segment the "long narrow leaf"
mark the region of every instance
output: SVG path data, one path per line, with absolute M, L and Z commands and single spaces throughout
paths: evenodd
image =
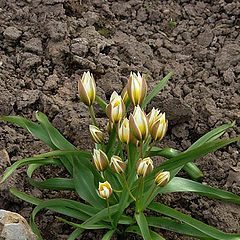
M 221 136 L 227 129 L 233 127 L 235 124 L 235 120 L 233 123 L 229 124 L 225 124 L 219 127 L 214 129 L 203 136 L 190 146 L 187 150 L 191 150 L 202 145 L 203 144 L 207 142 L 213 141 L 214 140 Z
M 180 221 L 182 221 L 193 227 L 198 230 L 210 237 L 223 240 L 239 240 L 240 238 L 240 234 L 233 234 L 225 233 L 203 223 L 191 217 L 177 211 L 160 203 L 152 202 L 148 207 L 149 209 L 167 216 L 172 217 Z
M 55 149 L 55 147 L 48 135 L 46 130 L 41 125 L 28 120 L 22 117 L 16 116 L 2 116 L 1 119 L 18 125 L 19 126 L 23 128 L 34 136 L 38 138 L 42 141 L 44 142 L 53 149 Z
M 105 208 L 106 204 L 106 201 L 101 198 L 100 197 L 97 193 L 97 190 L 94 183 L 94 176 L 91 171 L 82 164 L 79 160 L 75 159 L 74 158 L 73 165 L 73 176 L 75 188 L 80 197 L 89 203 L 93 206 L 99 209 Z
M 95 98 L 96 101 L 103 110 L 106 111 L 106 107 L 107 105 L 104 100 L 99 97 L 100 96 L 96 96 L 96 100 Z
M 197 182 L 182 178 L 178 177 L 176 177 L 171 180 L 169 184 L 162 188 L 158 188 L 155 195 L 159 193 L 183 192 L 194 192 L 198 194 L 212 198 L 214 198 L 230 202 L 240 205 L 240 196 L 238 196 L 230 192 L 218 189 L 198 183 Z
M 157 85 L 145 99 L 142 105 L 142 109 L 143 108 L 151 101 L 154 96 L 156 96 L 166 83 L 171 76 L 172 76 L 173 72 L 171 72 L 167 74 Z
M 96 224 L 83 226 L 86 227 L 83 229 L 108 229 L 112 228 L 112 226 L 106 223 L 100 223 Z M 78 228 L 82 228 L 82 226 L 83 225 L 79 224 L 72 222 L 60 217 L 55 217 L 58 219 L 74 227 Z
M 140 230 L 139 226 L 134 225 L 129 227 L 125 230 L 125 232 L 134 233 L 139 235 L 142 236 L 141 230 Z M 155 232 L 151 230 L 149 230 L 151 238 L 149 239 L 154 240 L 164 240 L 166 239 Z
M 77 150 L 75 146 L 74 146 L 65 139 L 56 128 L 53 127 L 49 121 L 46 115 L 39 111 L 36 112 L 36 117 L 39 122 L 40 122 L 42 126 L 44 126 L 47 131 L 50 138 L 52 142 L 58 149 L 63 150 Z
M 217 240 L 214 238 L 208 237 L 207 235 L 189 225 L 185 223 L 181 223 L 178 221 L 172 219 L 161 217 L 147 217 L 147 219 L 149 226 L 157 228 L 159 228 L 175 232 L 193 237 L 204 240 Z
M 110 240 L 115 231 L 116 230 L 110 230 L 103 236 L 102 240 Z
M 75 191 L 75 187 L 73 179 L 61 178 L 53 178 L 42 181 L 36 181 L 30 178 L 29 177 L 29 182 L 31 185 L 41 189 L 59 190 L 66 190 Z
M 34 164 L 52 164 L 61 165 L 61 162 L 59 162 L 59 159 L 53 158 L 49 159 L 43 158 L 27 158 L 18 161 L 11 165 L 6 171 L 0 182 L 0 184 L 4 182 L 16 169 L 25 165 Z
M 207 154 L 208 153 L 223 147 L 239 140 L 240 140 L 240 137 L 236 137 L 231 139 L 227 139 L 215 140 L 204 144 L 192 150 L 182 153 L 177 156 L 170 159 L 165 162 L 158 167 L 154 169 L 152 173 L 148 176 L 147 177 L 148 179 L 153 178 L 153 177 L 158 171 L 162 169 L 170 171 L 183 166 L 187 163 L 192 161 Z M 175 175 L 171 175 L 172 179 Z
M 145 215 L 141 212 L 139 213 L 135 213 L 135 218 L 140 229 L 143 237 L 145 239 L 143 240 L 147 240 L 151 239 L 151 238 L 148 225 Z
M 74 240 L 79 236 L 86 230 L 84 229 L 78 228 L 74 230 L 68 238 L 67 240 Z

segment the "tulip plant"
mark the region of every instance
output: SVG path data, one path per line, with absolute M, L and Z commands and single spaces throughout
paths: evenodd
M 76 192 L 79 196 L 79 200 L 75 201 L 68 199 L 40 199 L 26 194 L 15 189 L 11 189 L 12 194 L 26 201 L 36 205 L 32 213 L 30 223 L 33 230 L 41 240 L 42 238 L 34 221 L 36 215 L 41 209 L 46 208 L 63 215 L 57 218 L 75 228 L 68 240 L 74 240 L 88 229 L 106 229 L 102 240 L 109 240 L 115 233 L 121 239 L 126 239 L 126 233 L 140 234 L 145 240 L 161 240 L 165 238 L 161 233 L 161 229 L 169 230 L 198 239 L 211 240 L 240 240 L 240 234 L 231 234 L 220 231 L 187 215 L 154 200 L 157 195 L 174 192 L 191 192 L 240 205 L 240 197 L 232 193 L 200 184 L 202 173 L 193 162 L 197 158 L 236 141 L 240 140 L 240 137 L 229 139 L 218 139 L 222 134 L 235 123 L 226 124 L 211 131 L 199 139 L 183 152 L 168 147 L 158 148 L 155 143 L 162 141 L 166 134 L 168 125 L 167 116 L 158 109 L 153 108 L 149 113 L 145 112 L 146 106 L 161 89 L 170 77 L 172 72 L 162 79 L 148 95 L 146 77 L 140 74 L 131 73 L 127 85 L 119 96 L 118 92 L 113 92 L 108 105 L 97 94 L 94 76 L 87 71 L 78 82 L 80 100 L 88 107 L 92 123 L 89 127 L 90 135 L 96 147 L 91 152 L 79 150 L 64 138 L 51 124 L 43 113 L 36 111 L 36 118 L 40 123 L 33 122 L 21 117 L 9 116 L 4 116 L 0 119 L 17 124 L 48 145 L 52 151 L 29 158 L 17 161 L 7 169 L 2 178 L 0 183 L 4 182 L 15 169 L 28 164 L 27 175 L 30 184 L 40 189 L 63 190 L 70 190 Z M 34 177 L 34 171 L 38 168 L 46 165 L 55 165 L 65 167 L 69 174 L 69 178 L 60 177 L 37 181 Z M 107 127 L 108 136 L 103 129 L 100 129 L 94 113 L 94 103 L 98 104 L 105 111 L 109 121 Z M 188 173 L 193 180 L 177 177 L 177 173 L 183 169 Z M 154 159 L 159 156 L 164 157 L 165 161 L 158 165 Z M 128 207 L 132 209 L 134 214 L 127 214 Z M 146 209 L 150 210 L 153 214 L 149 215 Z M 64 215 L 70 217 L 72 221 L 66 219 Z M 132 113 L 128 109 L 133 109 Z M 133 108 L 129 108 L 131 104 Z

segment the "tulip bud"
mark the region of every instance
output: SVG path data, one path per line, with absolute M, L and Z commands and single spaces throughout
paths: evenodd
M 113 171 L 114 172 L 118 174 L 125 172 L 126 166 L 126 162 L 125 164 L 119 156 L 117 156 L 113 155 L 111 159 L 111 162 L 110 166 Z
M 89 128 L 91 136 L 94 141 L 95 142 L 99 144 L 102 142 L 103 142 L 103 138 L 104 136 L 103 132 L 99 130 L 99 128 L 93 125 L 89 125 Z
M 161 114 L 159 119 L 153 123 L 152 127 L 150 131 L 150 133 L 152 137 L 154 140 L 155 141 L 161 141 L 162 139 L 165 135 L 167 130 L 168 123 L 169 122 L 165 120 L 165 113 L 163 114 Z
M 112 193 L 112 189 L 111 186 L 108 181 L 106 181 L 103 183 L 99 182 L 99 186 L 98 190 L 100 197 L 105 198 L 103 199 L 108 199 Z
M 163 187 L 169 182 L 170 176 L 170 172 L 168 171 L 163 171 L 163 170 L 159 172 L 156 175 L 155 180 L 155 184 L 158 186 Z
M 82 78 L 83 79 L 79 78 L 78 83 L 78 87 L 79 95 L 81 100 L 85 105 L 90 106 L 94 103 L 96 94 L 96 86 L 95 81 L 92 74 L 90 76 L 90 72 L 88 70 L 87 74 L 85 71 L 82 77 Z
M 149 157 L 142 159 L 142 158 L 138 160 L 136 167 L 137 173 L 139 176 L 143 176 L 144 177 L 150 173 L 151 173 L 154 167 L 153 166 L 153 162 L 150 157 Z
M 156 110 L 153 106 L 153 108 L 149 114 L 147 116 L 149 127 L 149 131 L 152 127 L 153 123 L 157 121 L 161 117 L 162 113 L 161 115 L 160 112 L 157 108 Z
M 118 130 L 118 132 L 119 138 L 122 143 L 129 144 L 130 139 L 130 135 L 129 120 L 126 118 L 125 118 L 122 123 Z
M 127 86 L 125 86 L 121 93 L 121 97 L 122 97 L 124 103 L 126 103 L 128 99 L 129 99 L 127 90 Z
M 144 75 L 141 76 L 139 72 L 138 71 L 138 75 L 135 75 L 137 74 L 131 72 L 127 87 L 128 95 L 132 102 L 134 106 L 141 105 L 144 100 L 146 95 L 147 89 L 146 81 Z
M 133 135 L 137 140 L 142 141 L 146 140 L 148 136 L 149 132 L 148 127 L 148 122 L 145 113 L 141 110 L 140 106 L 136 106 L 133 114 L 130 114 L 129 123 L 130 129 Z
M 114 123 L 116 123 L 120 122 L 124 115 L 125 111 L 125 105 L 121 97 L 121 96 L 118 95 L 117 92 L 114 91 L 111 96 L 110 101 L 106 108 L 106 113 L 110 120 L 111 121 Z
M 99 171 L 103 172 L 107 167 L 109 163 L 107 155 L 101 150 L 94 149 L 93 158 L 93 164 L 96 168 Z

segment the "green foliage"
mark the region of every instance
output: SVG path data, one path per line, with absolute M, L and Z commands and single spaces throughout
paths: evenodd
M 218 139 L 224 132 L 236 123 L 226 124 L 211 131 L 203 136 L 183 152 L 170 148 L 156 148 L 149 134 L 148 139 L 137 146 L 132 139 L 125 147 L 119 140 L 118 128 L 120 123 L 114 125 L 107 143 L 97 144 L 96 147 L 106 153 L 109 161 L 114 154 L 121 156 L 126 167 L 125 173 L 116 174 L 109 165 L 104 172 L 98 172 L 91 162 L 92 153 L 79 150 L 63 137 L 58 130 L 53 127 L 44 113 L 36 112 L 36 118 L 39 123 L 32 122 L 22 117 L 7 116 L 1 117 L 1 119 L 18 125 L 48 145 L 53 151 L 29 158 L 23 159 L 16 162 L 6 170 L 0 181 L 2 184 L 17 168 L 28 165 L 27 174 L 30 185 L 41 189 L 60 190 L 70 190 L 76 192 L 82 201 L 75 201 L 67 199 L 50 199 L 42 200 L 23 193 L 15 189 L 11 189 L 12 194 L 36 206 L 31 216 L 31 227 L 41 240 L 42 238 L 35 223 L 35 217 L 42 209 L 46 208 L 77 220 L 77 223 L 58 217 L 58 219 L 76 228 L 67 239 L 74 240 L 87 229 L 107 229 L 102 240 L 109 240 L 115 234 L 123 234 L 129 232 L 141 235 L 144 239 L 163 240 L 163 236 L 150 228 L 151 227 L 173 231 L 199 239 L 210 240 L 218 239 L 225 240 L 235 240 L 240 239 L 240 234 L 228 234 L 220 231 L 158 202 L 153 202 L 154 198 L 159 194 L 175 192 L 190 192 L 240 205 L 240 197 L 232 193 L 207 186 L 192 180 L 176 177 L 177 173 L 183 169 L 190 174 L 191 179 L 200 181 L 203 174 L 193 162 L 198 158 L 227 145 L 240 140 L 240 136 L 230 139 Z M 64 167 L 69 172 L 70 178 L 52 178 L 40 181 L 34 180 L 34 172 L 37 168 L 52 165 Z M 163 163 L 153 169 L 147 176 L 141 177 L 137 176 L 136 165 L 139 159 L 153 156 L 160 156 L 167 159 Z M 171 72 L 163 78 L 143 101 L 141 108 L 144 109 L 149 102 L 156 96 L 166 83 L 173 73 Z M 155 175 L 161 170 L 168 171 L 170 175 L 169 183 L 162 187 L 157 187 L 154 182 Z M 110 183 L 111 189 L 104 185 L 109 197 L 104 199 L 98 191 L 99 183 L 106 181 Z M 159 217 L 147 217 L 144 212 L 145 208 L 165 216 Z M 96 101 L 102 109 L 106 110 L 107 104 L 97 95 Z M 134 216 L 127 216 L 124 211 L 130 206 L 135 208 Z M 91 105 L 91 115 L 93 123 L 97 122 Z M 127 110 L 130 104 L 128 99 L 125 104 Z M 98 163 L 101 164 L 101 158 Z

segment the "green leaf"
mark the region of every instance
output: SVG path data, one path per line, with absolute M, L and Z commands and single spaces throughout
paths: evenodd
M 145 239 L 143 240 L 147 240 L 151 239 L 151 238 L 148 225 L 145 215 L 141 212 L 139 213 L 135 213 L 135 218 L 140 229 L 143 237 Z
M 32 204 L 37 205 L 41 203 L 43 201 L 35 197 L 28 195 L 17 190 L 18 189 L 11 188 L 10 191 L 13 195 L 23 200 Z
M 45 158 L 57 156 L 63 156 L 63 155 L 65 156 L 70 155 L 86 158 L 91 159 L 92 157 L 91 153 L 87 152 L 88 151 L 74 150 L 55 150 L 57 151 L 53 151 L 37 155 L 33 156 L 36 157 L 40 157 Z
M 89 225 L 84 226 L 86 230 L 87 229 L 94 229 L 92 230 L 99 229 L 108 229 L 112 228 L 112 226 L 106 223 L 101 223 L 97 224 Z M 78 228 L 82 228 L 82 226 L 83 225 L 79 224 L 72 222 L 60 217 L 55 217 L 58 219 L 74 227 Z
M 11 165 L 6 171 L 0 182 L 0 184 L 4 182 L 16 169 L 25 165 L 32 164 L 54 164 L 59 165 L 62 163 L 58 160 L 60 159 L 53 158 L 49 159 L 43 158 L 27 158 L 18 161 Z
M 139 235 L 142 236 L 141 230 L 140 230 L 139 226 L 134 225 L 129 227 L 124 231 L 127 232 L 134 233 Z M 149 230 L 151 237 L 150 239 L 153 240 L 165 240 L 165 238 L 155 232 L 151 230 Z
M 78 228 L 74 230 L 68 238 L 67 240 L 74 240 L 79 236 L 86 230 L 84 229 L 82 229 Z
M 233 234 L 225 233 L 203 223 L 199 221 L 194 219 L 191 217 L 177 211 L 160 203 L 152 202 L 147 208 L 151 210 L 167 216 L 171 217 L 188 224 L 189 225 L 205 234 L 210 237 L 217 239 L 226 240 L 239 240 L 240 238 L 240 234 Z
M 66 190 L 75 191 L 75 186 L 73 180 L 74 179 L 60 178 L 53 178 L 42 181 L 36 181 L 30 178 L 29 177 L 29 182 L 31 185 L 41 189 L 59 190 Z
M 14 116 L 2 116 L 1 119 L 18 125 L 23 128 L 34 136 L 40 139 L 40 140 L 44 142 L 53 149 L 55 149 L 55 147 L 48 135 L 47 131 L 44 128 L 44 127 L 39 124 L 33 122 L 26 119 L 22 117 Z
M 74 158 L 73 165 L 73 176 L 75 187 L 76 190 L 79 196 L 86 201 L 96 208 L 99 209 L 105 208 L 106 204 L 106 201 L 101 198 L 100 197 L 97 192 L 97 188 L 95 186 L 94 181 L 94 177 L 93 173 L 78 160 Z
M 106 107 L 107 105 L 105 101 L 98 96 L 97 95 L 95 99 L 96 101 L 102 109 L 106 112 Z
M 36 112 L 36 117 L 37 119 L 46 130 L 47 131 L 50 138 L 52 142 L 58 149 L 63 150 L 77 150 L 77 148 L 67 141 L 60 133 L 57 129 L 52 126 L 48 119 L 46 115 L 39 111 Z
M 102 240 L 110 240 L 115 231 L 116 230 L 110 230 L 103 236 Z
M 170 171 L 172 171 L 178 168 L 181 169 L 180 167 L 183 167 L 185 164 L 205 155 L 208 153 L 228 145 L 239 140 L 240 140 L 240 137 L 234 137 L 236 138 L 228 139 L 224 139 L 216 140 L 209 142 L 206 143 L 192 150 L 182 153 L 177 156 L 170 159 L 166 161 L 158 167 L 153 170 L 153 172 L 146 177 L 148 179 L 153 178 L 156 173 L 162 169 Z M 175 176 L 177 172 L 175 174 L 171 174 L 171 179 Z
M 141 107 L 144 108 L 152 99 L 154 97 L 158 94 L 163 87 L 171 76 L 172 76 L 173 72 L 173 71 L 169 73 L 157 84 L 157 85 L 145 99 Z
M 157 188 L 155 195 L 159 193 L 183 192 L 194 192 L 203 196 L 207 196 L 207 197 L 219 199 L 225 201 L 231 202 L 240 205 L 240 196 L 238 196 L 230 192 L 218 189 L 198 183 L 197 182 L 182 178 L 178 177 L 174 177 L 165 187 L 161 188 Z
M 235 124 L 235 120 L 233 123 L 229 124 L 225 124 L 215 129 L 214 129 L 203 136 L 190 146 L 187 150 L 188 151 L 200 146 L 205 143 L 208 142 L 212 141 L 216 139 L 222 135 L 227 129 L 234 126 Z
M 215 238 L 211 238 L 209 237 L 205 234 L 189 225 L 185 223 L 181 223 L 178 221 L 172 219 L 161 217 L 147 217 L 147 219 L 149 226 L 157 228 L 159 228 L 175 232 L 185 235 L 186 235 L 200 239 L 209 240 L 216 240 Z
M 81 224 L 81 227 L 85 228 L 87 224 L 88 225 L 91 225 L 99 221 L 104 219 L 104 220 L 109 221 L 108 210 L 109 209 L 105 208 L 103 209 L 93 216 L 85 221 L 85 222 Z M 116 213 L 117 211 L 118 213 L 119 205 L 120 204 L 117 204 L 109 207 L 111 216 L 112 215 Z M 106 217 L 108 219 L 105 219 Z

